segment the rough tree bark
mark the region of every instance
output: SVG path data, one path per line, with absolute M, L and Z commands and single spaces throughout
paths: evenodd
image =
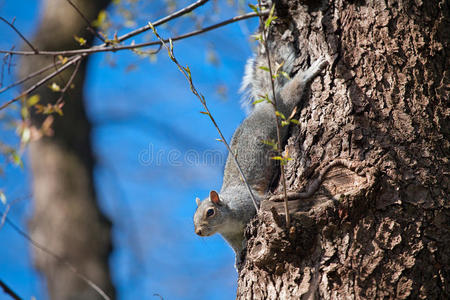
M 64 98 L 63 117 L 55 116 L 54 135 L 31 143 L 29 147 L 33 180 L 34 213 L 29 225 L 32 238 L 44 245 L 76 267 L 78 271 L 91 280 L 110 296 L 114 298 L 114 291 L 109 272 L 108 257 L 111 250 L 110 223 L 101 213 L 97 204 L 93 180 L 93 168 L 94 162 L 90 139 L 91 127 L 84 108 L 83 89 L 86 70 L 86 58 L 81 65 L 78 73 L 73 82 L 74 88 L 67 91 Z M 91 43 L 92 37 L 86 29 L 86 23 L 66 0 L 47 0 L 42 3 L 42 20 L 33 40 L 34 46 L 41 50 L 57 50 L 72 49 L 77 46 L 73 35 L 84 37 Z M 44 274 L 51 299 L 101 299 L 100 295 L 79 278 L 65 265 L 42 251 L 33 249 L 36 268 Z M 110 0 L 79 0 L 73 1 L 89 20 L 95 20 L 99 12 L 107 6 Z M 25 76 L 54 61 L 53 57 L 35 56 L 22 59 L 19 74 Z M 45 86 L 37 91 L 41 99 L 40 104 L 54 103 L 60 95 Z M 75 68 L 70 68 L 52 81 L 64 87 Z M 46 116 L 32 112 L 31 122 L 39 128 Z M 36 82 L 39 78 L 35 82 L 30 82 L 25 88 Z
M 283 217 L 272 209 L 282 212 L 281 203 L 265 201 L 261 212 L 247 228 L 248 244 L 246 263 L 239 275 L 237 298 L 242 299 L 448 299 L 450 295 L 450 211 L 449 148 L 450 20 L 450 6 L 447 0 L 425 1 L 416 0 L 332 1 L 284 1 L 276 1 L 278 20 L 271 30 L 270 40 L 276 43 L 293 43 L 298 49 L 298 67 L 303 68 L 320 55 L 326 56 L 331 63 L 324 75 L 314 81 L 309 96 L 305 97 L 298 114 L 300 125 L 292 129 L 287 148 L 292 159 L 287 166 L 288 189 L 300 190 L 308 185 L 320 169 L 335 158 L 343 158 L 364 166 L 355 172 L 345 167 L 335 167 L 329 173 L 319 191 L 309 198 L 290 202 L 293 219 L 292 227 L 285 231 Z M 274 193 L 282 192 L 279 186 L 274 188 Z

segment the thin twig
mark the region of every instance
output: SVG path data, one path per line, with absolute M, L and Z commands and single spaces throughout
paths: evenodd
M 165 40 L 161 38 L 154 27 L 152 29 L 155 35 L 160 41 L 167 50 L 169 54 L 170 59 L 176 64 L 178 68 L 183 74 L 189 82 L 190 88 L 194 95 L 199 99 L 205 110 L 205 112 L 209 117 L 218 132 L 222 142 L 224 143 L 235 163 L 243 181 L 248 190 L 256 210 L 259 211 L 259 207 L 255 197 L 249 184 L 241 168 L 236 156 L 227 142 L 214 118 L 209 110 L 205 99 L 203 95 L 199 93 L 193 83 L 190 71 L 188 67 L 182 67 L 174 55 L 172 42 L 169 38 L 170 47 L 166 44 Z M 148 24 L 152 27 L 151 23 Z
M 0 221 L 0 231 L 3 228 L 7 215 L 8 214 L 11 207 L 11 205 L 9 202 L 6 206 L 5 210 L 2 215 L 2 217 Z
M 157 45 L 161 45 L 161 41 L 153 41 L 149 42 L 131 45 L 112 46 L 108 47 L 96 46 L 86 49 L 79 49 L 59 51 L 40 51 L 38 55 L 49 55 L 51 56 L 60 55 L 89 54 L 103 52 L 116 52 L 116 51 L 133 49 Z M 167 43 L 170 40 L 175 41 L 187 38 L 204 33 L 223 26 L 236 22 L 250 18 L 259 16 L 256 12 L 251 12 L 246 14 L 234 17 L 213 25 L 181 35 L 171 38 L 162 40 Z M 0 50 L 0 53 L 5 53 L 19 55 L 36 55 L 36 53 L 28 51 L 18 51 Z M 267 14 L 267 11 L 264 11 L 261 13 L 263 16 Z
M 17 101 L 24 96 L 30 93 L 52 78 L 66 69 L 86 56 L 82 55 L 81 55 L 76 57 L 72 60 L 73 61 L 67 62 L 59 69 L 45 77 L 29 88 L 18 96 L 8 101 L 0 106 L 0 110 L 4 109 L 5 108 L 11 104 Z
M 167 16 L 164 17 L 152 23 L 154 27 L 156 27 L 168 22 L 169 21 L 176 18 L 186 14 L 192 11 L 196 8 L 203 5 L 204 4 L 210 0 L 200 0 L 196 2 Z M 148 25 L 145 25 L 131 32 L 118 37 L 118 41 L 121 42 L 132 37 L 149 30 L 152 28 Z
M 101 288 L 88 278 L 80 272 L 78 271 L 76 267 L 63 258 L 39 243 L 34 240 L 25 232 L 21 229 L 13 222 L 6 216 L 6 222 L 19 234 L 29 241 L 33 246 L 42 251 L 53 258 L 60 263 L 65 265 L 70 271 L 87 284 L 97 292 L 102 298 L 106 300 L 110 300 L 110 298 Z
M 21 300 L 23 299 L 19 296 L 8 286 L 1 280 L 0 281 L 0 286 L 6 294 L 8 294 L 12 299 L 17 300 Z
M 11 208 L 14 204 L 18 202 L 26 199 L 31 198 L 31 195 L 27 195 L 25 196 L 19 197 L 10 202 L 9 202 L 4 206 L 6 206 L 5 210 L 2 215 L 2 217 L 0 221 L 0 230 L 2 229 L 6 220 L 8 214 Z
M 90 32 L 100 39 L 100 40 L 106 44 L 108 44 L 102 36 L 97 32 L 95 28 L 93 28 L 90 22 L 87 18 L 75 4 L 70 0 L 66 0 L 77 12 L 87 25 Z
M 57 105 L 61 100 L 62 102 L 63 97 L 65 93 L 72 83 L 79 69 L 80 63 L 81 65 L 81 60 L 79 60 L 76 65 L 74 70 L 70 77 L 65 86 L 61 91 L 61 95 L 60 96 L 56 102 Z
M 47 55 L 61 55 L 80 54 L 84 54 L 100 52 L 111 51 L 117 51 L 116 47 L 106 47 L 109 45 L 107 43 L 101 44 L 103 45 L 94 46 L 88 49 L 82 49 L 63 51 L 43 51 L 38 53 L 34 52 L 20 51 L 15 51 L 0 50 L 0 53 L 5 53 L 21 55 L 34 55 L 38 54 Z M 158 26 L 163 24 L 178 17 L 182 16 L 190 12 L 196 8 L 204 4 L 210 0 L 200 0 L 188 6 L 158 20 L 154 22 L 154 26 Z M 117 42 L 121 42 L 139 34 L 149 30 L 151 28 L 147 25 L 146 25 L 139 28 L 121 36 L 117 38 Z M 139 46 L 135 47 L 130 47 L 119 49 L 120 50 L 137 48 L 143 46 Z M 16 31 L 21 37 L 23 37 L 20 33 Z M 3 20 L 9 24 L 4 18 Z M 160 44 L 158 43 L 154 44 L 151 45 Z
M 8 68 L 8 74 L 11 74 L 11 68 L 13 55 L 9 55 Z M 12 51 L 15 47 L 14 44 L 11 48 Z
M 29 47 L 33 50 L 34 54 L 38 54 L 40 52 L 22 35 L 22 34 L 13 24 L 7 21 L 7 20 L 0 16 L 0 20 L 1 20 L 10 26 L 22 39 Z
M 55 67 L 59 66 L 63 62 L 60 60 L 55 63 L 53 63 L 42 68 L 33 73 L 32 73 L 21 79 L 7 86 L 0 89 L 0 93 L 2 93 L 11 88 L 18 85 L 43 73 Z
M 277 138 L 277 148 L 280 155 L 282 158 L 281 139 L 281 126 L 279 117 L 276 115 L 277 109 L 277 102 L 275 88 L 274 83 L 274 79 L 269 49 L 267 39 L 268 35 L 263 17 L 264 16 L 260 15 L 260 23 L 262 27 L 262 39 L 265 50 L 271 82 L 272 97 L 273 97 L 272 103 L 275 111 L 276 128 Z M 285 174 L 285 170 L 283 160 L 280 164 L 281 176 L 281 180 L 283 185 L 284 199 L 284 204 L 286 219 L 286 228 L 290 228 L 290 218 L 288 206 L 287 188 Z M 262 11 L 262 7 L 261 0 L 258 0 L 259 11 Z

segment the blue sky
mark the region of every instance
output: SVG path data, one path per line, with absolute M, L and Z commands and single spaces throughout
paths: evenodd
M 216 141 L 217 133 L 207 117 L 199 113 L 203 108 L 191 93 L 183 76 L 166 56 L 166 52 L 162 50 L 154 64 L 129 52 L 116 53 L 112 56 L 116 66 L 111 67 L 105 54 L 95 54 L 90 62 L 85 90 L 87 110 L 94 125 L 92 137 L 97 164 L 95 171 L 96 186 L 102 210 L 114 221 L 114 251 L 111 257 L 111 265 L 119 299 L 154 299 L 155 292 L 167 299 L 231 299 L 235 297 L 237 274 L 233 267 L 234 253 L 219 236 L 204 238 L 197 237 L 193 231 L 192 216 L 195 209 L 195 196 L 205 197 L 210 189 L 220 189 L 226 151 L 224 146 Z M 203 35 L 175 43 L 175 53 L 182 64 L 190 66 L 196 86 L 204 95 L 225 136 L 229 138 L 244 116 L 239 104 L 240 95 L 237 93 L 246 60 L 251 54 L 249 35 L 257 25 L 255 19 L 238 24 L 233 24 Z M 44 283 L 32 267 L 29 244 L 6 224 L 0 231 L 0 277 L 25 299 L 34 296 L 38 299 L 47 299 Z M 32 200 L 29 196 L 31 178 L 24 153 L 25 169 L 2 165 L 5 173 L 0 179 L 0 189 L 4 190 L 9 200 L 23 199 L 13 205 L 9 217 L 24 230 L 32 209 Z M 8 19 L 16 18 L 15 24 L 26 36 L 31 37 L 38 20 L 38 0 L 0 0 L 0 15 Z M 20 43 L 17 37 L 5 24 L 0 24 L 0 48 L 4 49 Z M 231 17 L 237 11 L 219 3 L 221 7 L 219 14 L 210 16 L 207 25 Z M 0 140 L 12 144 L 18 143 L 14 131 L 6 128 L 1 121 Z M 208 53 L 212 49 L 220 60 L 216 66 L 207 61 Z M 0 103 L 17 94 L 16 90 L 0 95 Z M 185 32 L 187 21 L 176 21 L 180 33 Z M 210 12 L 213 4 L 208 2 L 200 12 Z M 216 89 L 226 85 L 226 96 L 220 95 Z M 161 29 L 161 35 L 169 35 L 170 29 Z M 127 72 L 129 65 L 138 65 L 137 69 Z M 0 292 L 0 299 L 6 296 Z

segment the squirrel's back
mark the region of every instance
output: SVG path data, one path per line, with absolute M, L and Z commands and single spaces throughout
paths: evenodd
M 267 191 L 271 183 L 278 173 L 278 162 L 270 158 L 277 155 L 269 144 L 275 142 L 277 135 L 275 113 L 272 104 L 265 101 L 256 101 L 266 96 L 272 100 L 272 90 L 270 74 L 267 70 L 267 60 L 265 55 L 259 55 L 248 60 L 245 68 L 245 72 L 241 87 L 241 91 L 244 95 L 241 101 L 242 106 L 247 110 L 248 116 L 242 123 L 235 132 L 232 138 L 230 146 L 233 152 L 237 157 L 239 162 L 248 182 L 255 192 L 263 196 Z M 290 76 L 294 67 L 295 55 L 295 51 L 292 45 L 288 44 L 273 48 L 273 57 L 277 57 L 280 60 L 272 62 L 273 73 L 277 66 L 281 65 L 281 71 Z M 229 153 L 225 168 L 222 191 L 234 185 L 244 185 L 232 157 L 233 153 Z M 288 80 L 285 76 L 280 75 L 275 82 L 275 91 L 278 95 L 280 88 L 285 85 Z

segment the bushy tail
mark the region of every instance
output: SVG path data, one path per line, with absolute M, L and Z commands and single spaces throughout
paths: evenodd
M 245 71 L 240 90 L 243 95 L 241 99 L 241 106 L 248 114 L 253 109 L 255 101 L 263 97 L 267 94 L 271 98 L 272 93 L 271 88 L 270 73 L 260 68 L 262 66 L 267 67 L 267 58 L 265 52 L 248 59 L 245 67 Z M 275 63 L 273 59 L 275 57 L 280 58 L 275 62 L 279 64 L 283 63 L 282 71 L 290 75 L 291 75 L 294 65 L 295 57 L 296 59 L 295 51 L 292 45 L 287 44 L 280 47 L 269 47 L 273 49 L 271 52 L 272 68 L 275 68 Z M 283 86 L 287 80 L 284 76 L 279 76 L 275 83 L 276 92 L 281 86 Z

